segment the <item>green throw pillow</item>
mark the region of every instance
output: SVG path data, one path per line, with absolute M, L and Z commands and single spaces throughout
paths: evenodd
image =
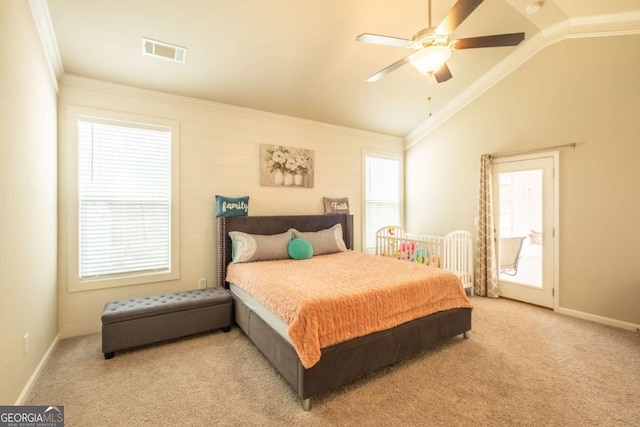
M 311 243 L 307 240 L 300 238 L 294 238 L 288 245 L 288 252 L 290 257 L 296 260 L 302 260 L 311 258 L 313 255 L 313 247 Z

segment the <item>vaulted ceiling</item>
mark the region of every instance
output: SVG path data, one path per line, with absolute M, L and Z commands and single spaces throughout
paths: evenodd
M 386 134 L 405 137 L 415 130 L 429 125 L 430 117 L 449 111 L 468 94 L 480 92 L 548 44 L 568 36 L 598 32 L 626 32 L 640 29 L 640 2 L 636 0 L 545 0 L 538 13 L 528 14 L 526 8 L 536 0 L 485 0 L 453 33 L 454 38 L 517 32 L 525 32 L 525 41 L 518 46 L 454 51 L 448 63 L 454 78 L 438 84 L 433 77 L 423 75 L 407 64 L 374 83 L 365 82 L 365 78 L 412 52 L 398 47 L 359 43 L 355 39 L 360 33 L 373 33 L 409 39 L 429 23 L 427 0 L 48 0 L 47 4 L 64 72 L 102 80 Z M 141 54 L 142 37 L 186 47 L 188 51 L 186 64 L 160 60 Z M 432 25 L 437 25 L 457 1 L 453 0 L 432 0 Z

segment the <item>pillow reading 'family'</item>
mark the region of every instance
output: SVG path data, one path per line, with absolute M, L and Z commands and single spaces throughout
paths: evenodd
M 233 198 L 217 195 L 215 196 L 216 202 L 216 217 L 248 216 L 249 196 L 242 197 L 238 198 Z

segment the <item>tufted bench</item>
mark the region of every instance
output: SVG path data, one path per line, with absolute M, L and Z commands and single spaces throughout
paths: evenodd
M 126 349 L 221 328 L 226 332 L 230 331 L 232 306 L 232 299 L 229 292 L 219 286 L 214 288 L 209 288 L 109 302 L 105 305 L 102 316 L 102 349 L 105 359 L 113 358 L 115 351 Z

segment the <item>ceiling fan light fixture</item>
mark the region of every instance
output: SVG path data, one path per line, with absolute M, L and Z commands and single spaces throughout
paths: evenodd
M 451 54 L 451 49 L 447 46 L 430 46 L 417 51 L 409 58 L 411 65 L 424 74 L 432 74 L 442 67 L 442 66 L 449 58 Z
M 451 79 L 452 75 L 446 62 L 454 50 L 510 46 L 516 46 L 524 40 L 525 32 L 472 37 L 450 40 L 451 36 L 465 19 L 481 4 L 484 0 L 457 0 L 441 22 L 436 28 L 431 26 L 431 1 L 429 0 L 429 27 L 421 30 L 414 35 L 411 40 L 374 34 L 365 33 L 358 36 L 355 41 L 413 49 L 413 53 L 389 65 L 368 78 L 367 82 L 376 81 L 393 71 L 408 63 L 425 75 L 432 75 L 439 84 Z M 545 0 L 519 0 L 517 1 L 536 2 L 532 4 L 541 7 Z

